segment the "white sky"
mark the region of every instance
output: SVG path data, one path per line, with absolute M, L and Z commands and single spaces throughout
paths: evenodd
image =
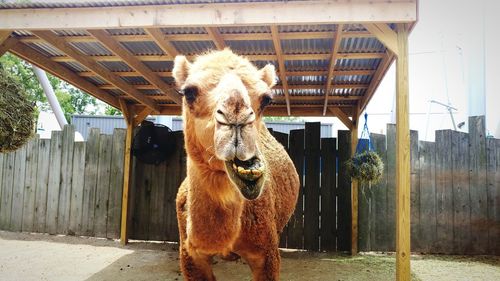
M 486 85 L 486 103 L 487 131 L 500 139 L 500 86 L 497 82 L 500 65 L 500 35 L 498 31 L 500 24 L 500 0 L 420 0 L 419 21 L 410 36 L 409 48 L 410 58 L 409 63 L 410 85 L 410 126 L 412 130 L 418 130 L 420 139 L 434 140 L 434 131 L 441 129 L 453 129 L 450 116 L 443 106 L 432 104 L 429 122 L 427 122 L 430 100 L 449 103 L 459 111 L 453 113 L 456 123 L 466 121 L 462 131 L 466 131 L 470 105 L 478 102 L 477 96 L 484 92 L 481 85 Z M 388 72 L 367 108 L 370 131 L 378 133 L 385 132 L 386 124 L 391 122 L 391 112 L 394 106 L 395 84 L 395 69 L 394 64 Z M 334 122 L 340 128 L 346 128 L 333 118 L 320 118 L 324 122 Z M 472 102 L 467 101 L 469 90 L 474 93 Z

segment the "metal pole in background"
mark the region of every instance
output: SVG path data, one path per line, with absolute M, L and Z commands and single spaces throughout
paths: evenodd
M 68 124 L 61 107 L 59 103 L 52 87 L 44 70 L 32 65 L 34 72 L 43 89 L 49 103 L 55 115 L 61 129 L 63 129 L 64 125 Z

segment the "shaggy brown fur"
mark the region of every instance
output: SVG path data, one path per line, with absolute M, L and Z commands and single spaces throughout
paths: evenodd
M 215 254 L 234 259 L 235 253 L 247 261 L 251 268 L 254 280 L 279 280 L 280 258 L 278 248 L 279 236 L 293 211 L 297 200 L 299 181 L 295 168 L 287 153 L 268 131 L 261 119 L 263 95 L 267 95 L 275 82 L 275 68 L 269 65 L 258 71 L 248 60 L 234 54 L 229 49 L 200 56 L 192 65 L 183 57 L 177 57 L 173 73 L 179 87 L 183 89 L 194 86 L 198 89 L 196 97 L 189 101 L 185 98 L 183 107 L 185 146 L 187 153 L 187 176 L 179 189 L 177 197 L 177 212 L 180 236 L 180 257 L 181 269 L 186 280 L 215 280 L 211 267 L 211 259 Z M 241 130 L 242 152 L 236 156 L 246 157 L 252 153 L 257 153 L 265 165 L 262 190 L 256 200 L 247 200 L 228 176 L 228 168 L 224 165 L 227 142 L 223 130 L 225 126 L 216 115 L 218 110 L 223 110 L 225 118 L 233 120 L 255 116 L 255 121 L 249 121 Z M 227 76 L 228 72 L 237 76 Z

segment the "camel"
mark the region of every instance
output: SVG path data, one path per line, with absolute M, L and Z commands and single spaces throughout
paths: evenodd
M 243 258 L 250 267 L 254 280 L 279 280 L 280 256 L 278 247 L 280 234 L 295 208 L 299 187 L 299 179 L 295 168 L 287 153 L 268 131 L 262 119 L 265 108 L 272 100 L 271 88 L 277 83 L 274 66 L 269 64 L 259 70 L 245 58 L 235 54 L 229 49 L 199 55 L 192 64 L 183 56 L 176 56 L 173 73 L 177 86 L 183 94 L 183 112 L 185 147 L 187 155 L 187 176 L 179 188 L 176 200 L 176 206 L 180 237 L 180 266 L 185 280 L 216 280 L 211 267 L 214 255 L 229 259 Z

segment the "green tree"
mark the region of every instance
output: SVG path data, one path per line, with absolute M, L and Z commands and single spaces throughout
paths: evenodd
M 105 115 L 119 116 L 122 115 L 122 112 L 114 107 L 107 105 L 106 105 L 104 113 L 105 113 Z
M 66 118 L 70 123 L 71 115 L 76 114 L 94 114 L 97 112 L 98 108 L 97 100 L 93 97 L 52 75 L 47 73 L 48 78 L 52 86 L 61 106 L 64 112 Z M 17 79 L 25 88 L 31 100 L 37 104 L 38 111 L 48 111 L 50 108 L 42 88 L 37 78 L 33 72 L 31 65 L 20 59 L 8 53 L 0 58 L 0 64 Z

